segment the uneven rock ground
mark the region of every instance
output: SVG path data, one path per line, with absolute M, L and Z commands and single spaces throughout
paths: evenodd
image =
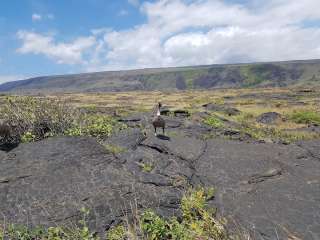
M 186 187 L 200 185 L 216 188 L 216 197 L 208 203 L 217 207 L 220 215 L 226 217 L 232 230 L 248 229 L 253 239 L 320 239 L 320 140 L 306 141 L 288 145 L 260 143 L 204 137 L 214 130 L 197 122 L 181 117 L 166 117 L 168 128 L 165 136 L 161 135 L 155 137 L 149 129 L 143 131 L 135 127 L 147 119 L 143 116 L 135 116 L 123 120 L 133 127 L 114 135 L 101 144 L 92 138 L 80 137 L 56 137 L 33 143 L 23 144 L 7 153 L 0 151 L 0 211 L 7 222 L 35 225 L 75 224 L 81 217 L 80 209 L 83 205 L 90 209 L 89 226 L 100 233 L 126 218 L 131 218 L 136 209 L 152 208 L 165 217 L 174 215 L 179 216 L 179 201 Z M 115 152 L 110 150 L 111 145 L 117 147 Z

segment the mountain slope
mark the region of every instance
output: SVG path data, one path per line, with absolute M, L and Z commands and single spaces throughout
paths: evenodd
M 301 61 L 274 62 L 266 63 L 238 64 L 213 65 L 188 67 L 147 69 L 124 71 L 101 72 L 69 75 L 49 76 L 32 78 L 26 80 L 10 82 L 0 85 L 0 91 L 5 92 L 20 92 L 67 92 L 122 91 L 145 90 L 170 90 L 201 89 L 229 87 L 229 88 L 244 87 L 261 87 L 278 86 L 301 85 L 305 84 L 312 85 L 320 85 L 320 60 L 305 60 Z

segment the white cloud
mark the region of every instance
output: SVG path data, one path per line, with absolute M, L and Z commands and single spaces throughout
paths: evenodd
M 214 30 L 204 33 L 195 33 L 179 34 L 172 37 L 166 41 L 164 46 L 166 54 L 172 58 L 174 63 L 180 65 L 222 63 L 246 62 L 251 61 L 270 61 L 294 59 L 304 59 L 320 57 L 314 50 L 319 45 L 316 40 L 320 35 L 320 29 L 316 30 L 304 29 L 306 30 L 300 30 L 294 27 L 272 30 L 273 29 L 252 31 L 241 28 L 235 28 L 232 27 L 220 30 Z
M 32 15 L 32 21 L 41 21 L 42 17 L 40 14 L 35 13 L 33 14 Z
M 306 0 L 302 1 L 280 0 L 260 1 L 252 0 L 245 4 L 239 4 L 218 0 L 157 0 L 143 3 L 140 8 L 141 13 L 145 15 L 147 19 L 145 23 L 126 30 L 118 31 L 107 28 L 91 30 L 92 36 L 81 38 L 70 43 L 56 42 L 54 37 L 30 32 L 21 31 L 18 35 L 23 41 L 23 45 L 18 51 L 22 53 L 30 53 L 43 54 L 61 63 L 83 64 L 86 70 L 122 69 L 206 64 L 299 59 L 320 58 L 320 14 L 318 0 Z M 307 21 L 319 21 L 319 25 L 312 27 L 304 27 Z M 138 6 L 140 1 L 128 0 L 129 3 Z M 93 51 L 84 55 L 88 49 Z
M 22 54 L 32 53 L 33 54 L 42 54 L 56 61 L 60 64 L 85 64 L 86 62 L 83 57 L 86 51 L 87 51 L 95 45 L 95 39 L 93 36 L 85 37 L 80 37 L 76 39 L 72 42 L 66 43 L 56 43 L 53 36 L 49 35 L 38 34 L 38 33 L 20 30 L 17 34 L 18 38 L 23 42 L 21 47 L 17 51 Z
M 110 28 L 98 28 L 96 29 L 92 29 L 91 32 L 93 35 L 99 35 L 107 33 L 112 31 L 112 29 Z
M 50 14 L 42 15 L 37 13 L 33 13 L 31 17 L 33 22 L 41 21 L 42 20 L 46 19 L 53 20 L 55 18 L 54 14 L 48 13 Z
M 172 0 L 162 0 L 154 2 L 147 2 L 142 5 L 141 10 L 147 17 L 148 22 L 125 31 L 113 31 L 106 34 L 104 39 L 108 48 L 107 61 L 104 65 L 105 69 L 117 68 L 156 67 L 186 65 L 256 61 L 264 61 L 313 58 L 320 58 L 320 54 L 317 50 L 320 46 L 319 40 L 320 34 L 320 26 L 315 28 L 303 28 L 303 22 L 307 20 L 320 20 L 320 12 L 317 7 L 319 0 L 309 0 L 293 2 L 289 0 L 270 0 L 255 6 L 253 0 L 250 5 L 233 4 L 215 0 L 198 0 L 194 1 Z
M 137 7 L 137 6 L 141 5 L 140 4 L 139 0 L 128 0 L 128 3 L 132 5 Z

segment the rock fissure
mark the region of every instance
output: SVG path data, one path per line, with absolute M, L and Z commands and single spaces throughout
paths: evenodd
M 192 162 L 193 168 L 196 168 L 194 166 L 201 157 L 206 153 L 208 145 L 207 142 L 208 141 L 204 141 L 203 140 L 204 144 L 203 150 L 202 150 L 200 155 L 197 155 L 199 156 L 195 158 Z
M 283 174 L 281 169 L 272 169 L 266 172 L 261 174 L 253 175 L 248 181 L 249 184 L 257 183 L 265 181 L 270 179 L 274 179 L 279 177 Z
M 314 150 L 307 147 L 301 144 L 298 144 L 298 146 L 307 152 L 310 157 L 315 159 L 319 161 L 320 161 L 320 156 L 319 152 L 318 154 L 314 153 Z M 320 144 L 318 147 L 320 148 Z M 319 156 L 317 155 L 319 154 Z
M 31 175 L 21 175 L 23 176 L 19 176 L 10 178 L 6 178 L 0 179 L 0 184 L 3 183 L 8 183 L 16 181 L 25 179 L 33 176 Z

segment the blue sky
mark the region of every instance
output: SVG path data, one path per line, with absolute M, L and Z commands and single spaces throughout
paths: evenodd
M 43 33 L 53 33 L 57 36 L 56 41 L 71 41 L 79 36 L 90 34 L 92 29 L 105 28 L 111 28 L 115 30 L 120 30 L 132 27 L 145 21 L 145 16 L 141 14 L 137 5 L 131 4 L 126 0 L 56 0 L 52 1 L 32 0 L 6 0 L 1 2 L 0 13 L 0 76 L 30 76 L 65 73 L 83 71 L 80 65 L 57 64 L 43 55 L 25 54 L 20 54 L 16 52 L 21 43 L 17 37 L 17 33 L 20 29 Z
M 256 0 L 103 0 L 5 0 L 0 3 L 0 83 L 34 76 L 110 70 L 207 64 L 320 58 L 320 14 L 318 0 L 306 0 L 302 1 L 280 0 L 261 1 Z

